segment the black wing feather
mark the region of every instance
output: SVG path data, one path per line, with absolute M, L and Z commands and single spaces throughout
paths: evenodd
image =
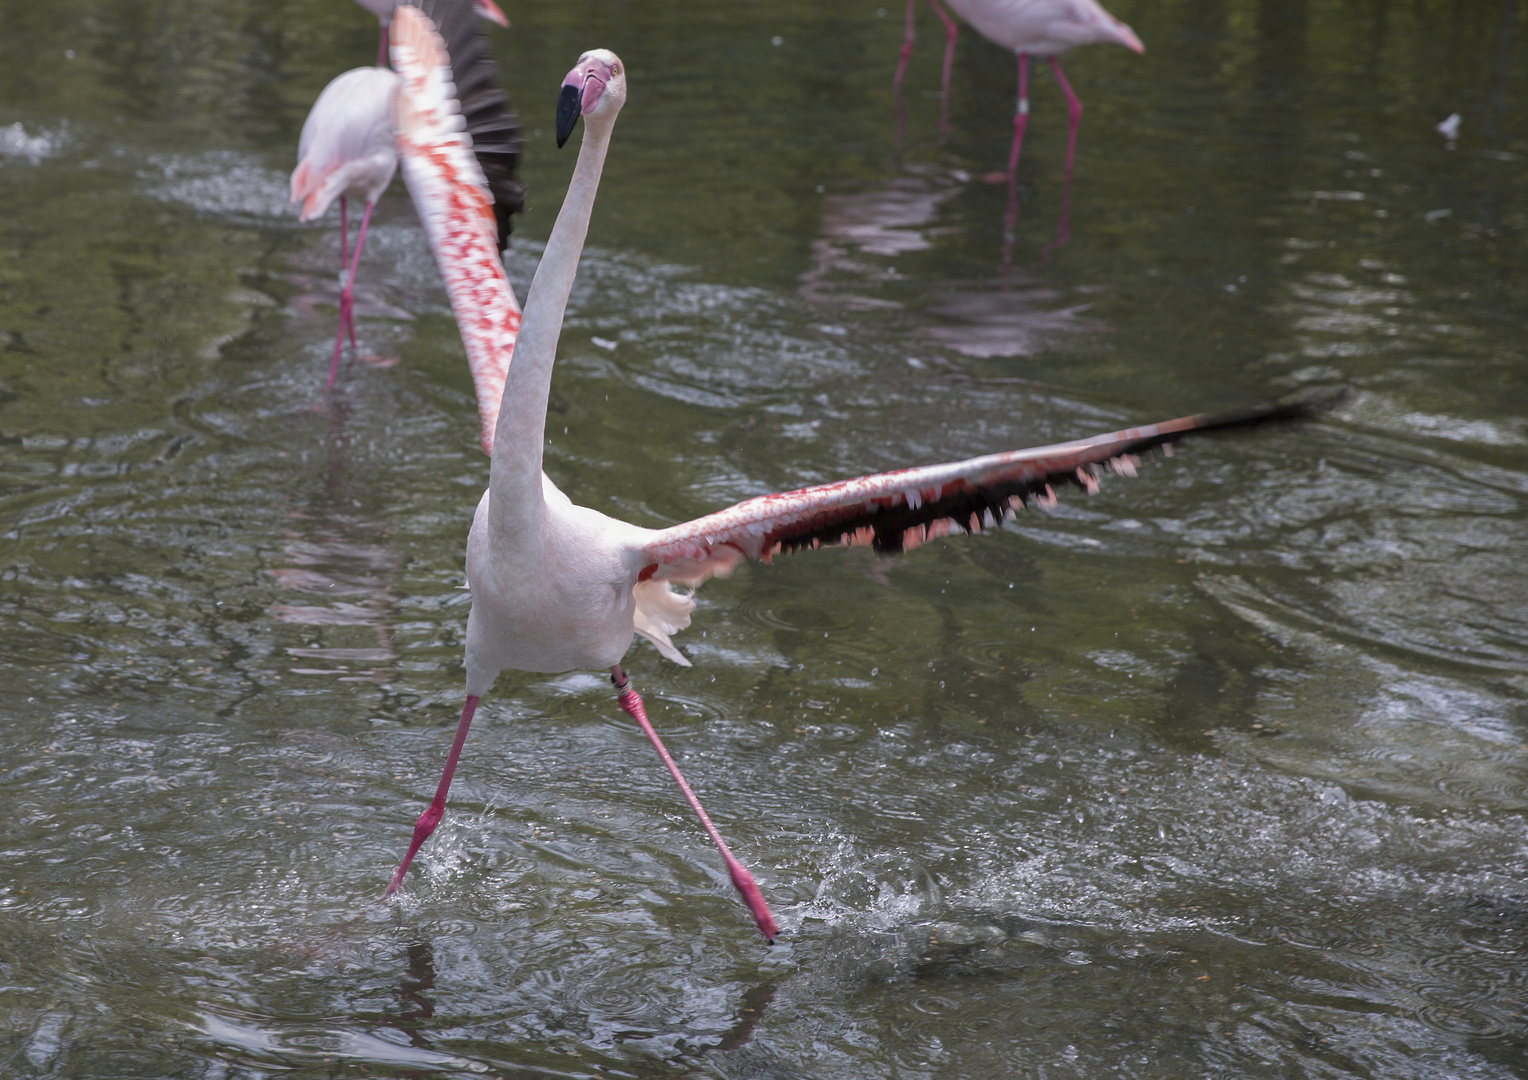
M 769 536 L 782 553 L 844 543 L 866 528 L 872 531 L 871 548 L 881 554 L 897 554 L 922 531 L 945 522 L 970 534 L 1002 522 L 1021 506 L 1054 499 L 1054 487 L 1066 486 L 1097 490 L 1096 477 L 1128 456 L 1133 457 L 1173 443 L 1190 436 L 1306 419 L 1330 406 L 1330 402 L 1303 400 L 1279 402 L 1232 413 L 1203 417 L 1192 428 L 1158 434 L 1117 444 L 1109 458 L 1080 467 L 1067 467 L 1039 476 L 1002 480 L 957 490 L 914 507 L 905 503 L 824 513 L 818 520 L 796 523 L 791 529 Z

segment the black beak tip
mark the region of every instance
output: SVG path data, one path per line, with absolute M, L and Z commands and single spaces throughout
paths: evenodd
M 562 148 L 570 136 L 581 114 L 581 94 L 578 87 L 571 85 L 564 85 L 560 90 L 556 114 L 556 138 L 558 149 Z

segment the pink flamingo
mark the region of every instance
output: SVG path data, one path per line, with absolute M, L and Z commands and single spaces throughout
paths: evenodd
M 353 289 L 361 252 L 375 202 L 387 188 L 398 165 L 392 130 L 393 97 L 399 81 L 392 71 L 380 66 L 354 69 L 336 78 L 322 91 L 305 122 L 299 141 L 299 163 L 291 178 L 291 201 L 303 203 L 299 220 L 306 222 L 322 216 L 337 197 L 340 205 L 341 267 L 347 277 L 340 296 L 339 327 L 326 386 L 333 386 L 347 329 L 352 349 L 356 345 L 353 311 Z M 481 20 L 486 17 L 506 25 L 502 12 L 488 0 L 423 0 L 446 43 L 462 119 L 479 163 L 487 175 L 501 252 L 508 245 L 512 215 L 524 207 L 524 189 L 517 177 L 519 150 L 518 123 L 506 107 Z M 483 412 L 484 450 L 489 448 L 503 374 L 473 370 Z M 348 254 L 347 197 L 363 200 L 364 210 L 353 255 Z M 395 5 L 385 4 L 388 20 Z M 382 3 L 366 5 L 379 13 Z
M 467 542 L 466 572 L 473 599 L 467 626 L 465 702 L 441 779 L 383 896 L 392 895 L 444 812 L 449 787 L 477 705 L 503 668 L 552 673 L 577 668 L 608 669 L 621 707 L 641 727 L 714 843 L 759 930 L 772 941 L 779 929 L 755 881 L 729 849 L 656 734 L 621 664 L 635 632 L 652 642 L 664 658 L 689 666 L 670 635 L 688 626 L 695 602 L 671 585 L 694 586 L 747 560 L 831 544 L 868 544 L 881 553 L 902 552 L 945 533 L 991 528 L 1028 501 L 1053 502 L 1053 485 L 1071 484 L 1095 491 L 1103 467 L 1133 476 L 1137 454 L 1188 435 L 1304 416 L 1304 405 L 1272 406 L 1225 418 L 1188 417 L 1063 444 L 875 475 L 747 500 L 717 513 L 665 529 L 641 528 L 573 504 L 542 471 L 546 413 L 557 342 L 616 116 L 627 95 L 622 61 L 606 50 L 583 54 L 562 85 L 556 119 L 560 146 L 582 115 L 586 130 L 573 176 L 529 293 L 513 363 L 509 366 L 491 459 L 490 485 L 477 507 Z M 469 355 L 492 349 L 509 306 L 480 174 L 452 119 L 448 69 L 428 22 L 412 10 L 400 9 L 394 27 L 394 59 L 404 83 L 397 102 L 398 143 L 407 182 L 428 230 Z
M 307 222 L 323 215 L 338 196 L 340 207 L 342 270 L 349 266 L 340 299 L 339 325 L 326 386 L 333 387 L 347 326 L 353 348 L 355 343 L 352 306 L 354 280 L 374 204 L 389 185 L 398 165 L 391 129 L 391 102 L 398 76 L 384 67 L 356 68 L 337 77 L 324 88 L 307 117 L 299 141 L 299 163 L 291 177 L 291 202 L 301 202 L 300 221 Z M 348 256 L 347 198 L 363 199 L 364 209 L 353 256 Z
M 1016 170 L 1029 113 L 1028 86 L 1028 62 L 1030 55 L 1048 57 L 1055 76 L 1068 101 L 1069 125 L 1064 175 L 1070 179 L 1082 106 L 1064 75 L 1058 58 L 1060 53 L 1079 45 L 1114 42 L 1142 54 L 1145 48 L 1130 28 L 1111 15 L 1095 0 L 945 0 L 949 7 L 989 40 L 1017 54 L 1017 96 L 1014 129 L 1007 170 L 1011 182 Z M 959 24 L 934 0 L 927 0 L 947 30 L 942 81 L 941 129 L 947 128 L 952 60 Z M 914 0 L 907 0 L 905 37 L 894 82 L 899 92 L 914 42 Z
M 379 40 L 377 62 L 378 67 L 387 66 L 389 27 L 400 0 L 355 0 L 359 5 L 374 15 L 379 21 Z M 473 0 L 473 5 L 478 15 L 496 23 L 502 27 L 508 28 L 509 22 L 504 13 L 493 0 Z M 401 0 L 406 4 L 413 0 Z

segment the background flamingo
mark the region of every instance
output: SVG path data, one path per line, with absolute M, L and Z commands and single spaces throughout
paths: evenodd
M 322 215 L 338 196 L 341 226 L 341 267 L 347 276 L 340 295 L 339 327 L 327 382 L 332 388 L 346 332 L 354 348 L 353 287 L 373 204 L 390 183 L 398 162 L 393 138 L 392 101 L 398 77 L 384 67 L 354 69 L 333 80 L 320 95 L 305 122 L 299 142 L 299 164 L 292 177 L 292 202 L 302 201 L 300 220 L 306 222 Z M 487 0 L 424 0 L 423 6 L 444 39 L 465 131 L 487 181 L 497 227 L 497 249 L 508 247 L 513 215 L 524 209 L 524 189 L 517 174 L 521 142 L 518 120 L 509 110 L 482 21 L 486 17 L 507 26 L 501 10 Z M 496 370 L 472 369 L 482 415 L 485 453 L 490 445 L 508 351 Z M 360 198 L 365 207 L 354 253 L 348 256 L 347 197 Z M 390 20 L 395 4 L 366 4 L 367 8 Z
M 620 705 L 641 726 L 711 837 L 762 934 L 773 940 L 778 927 L 750 873 L 734 858 L 660 741 L 620 663 L 636 632 L 654 643 L 663 656 L 688 667 L 670 635 L 688 626 L 695 601 L 670 584 L 694 586 L 751 558 L 830 544 L 870 544 L 879 552 L 900 552 L 957 529 L 972 532 L 991 527 L 1028 501 L 1054 502 L 1053 485 L 1067 483 L 1096 491 L 1103 466 L 1133 476 L 1136 454 L 1189 434 L 1242 427 L 1304 415 L 1303 405 L 1274 406 L 1220 419 L 1191 417 L 1052 446 L 870 476 L 752 499 L 695 521 L 660 530 L 641 528 L 573 504 L 541 470 L 546 412 L 556 348 L 614 122 L 626 95 L 624 68 L 615 54 L 601 50 L 585 53 L 563 82 L 556 121 L 561 146 L 582 114 L 587 130 L 572 180 L 530 290 L 514 362 L 505 383 L 488 489 L 478 504 L 467 545 L 467 578 L 473 599 L 467 630 L 465 703 L 441 780 L 384 895 L 397 891 L 417 851 L 438 824 L 477 703 L 504 667 L 550 672 L 579 668 L 608 668 Z M 398 11 L 393 56 L 403 81 L 398 100 L 398 139 L 406 179 L 429 232 L 469 354 L 491 349 L 511 303 L 497 258 L 481 174 L 452 120 L 448 72 L 438 39 L 418 12 Z
M 1111 15 L 1095 0 L 945 0 L 951 9 L 989 40 L 1017 54 L 1017 96 L 1013 136 L 1007 168 L 1010 184 L 1015 174 L 1029 113 L 1028 86 L 1028 56 L 1048 57 L 1053 71 L 1068 101 L 1069 123 L 1064 175 L 1070 179 L 1082 106 L 1064 75 L 1058 56 L 1074 46 L 1096 43 L 1117 43 L 1142 54 L 1145 48 L 1130 28 Z M 941 129 L 947 127 L 953 53 L 959 25 L 935 0 L 927 1 L 947 30 L 942 79 Z M 894 81 L 899 92 L 914 42 L 914 0 L 907 0 L 905 36 Z
M 357 68 L 334 79 L 321 93 L 305 121 L 299 141 L 299 163 L 291 177 L 291 201 L 301 202 L 300 221 L 307 222 L 323 215 L 337 196 L 340 204 L 341 233 L 340 258 L 346 277 L 340 296 L 338 329 L 326 386 L 333 386 L 347 327 L 354 346 L 352 305 L 355 275 L 373 207 L 396 171 L 397 159 L 392 140 L 390 103 L 398 78 L 386 67 Z M 353 256 L 348 256 L 347 198 L 362 199 L 364 209 Z

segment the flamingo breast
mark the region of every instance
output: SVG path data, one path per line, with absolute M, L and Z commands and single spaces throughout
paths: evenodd
M 647 532 L 572 503 L 546 479 L 547 499 L 538 512 L 500 516 L 490 514 L 490 493 L 483 493 L 467 544 L 467 579 L 473 595 L 467 642 L 468 693 L 481 693 L 503 667 L 542 672 L 608 668 L 619 662 L 631 643 L 638 615 L 631 551 L 638 547 Z

